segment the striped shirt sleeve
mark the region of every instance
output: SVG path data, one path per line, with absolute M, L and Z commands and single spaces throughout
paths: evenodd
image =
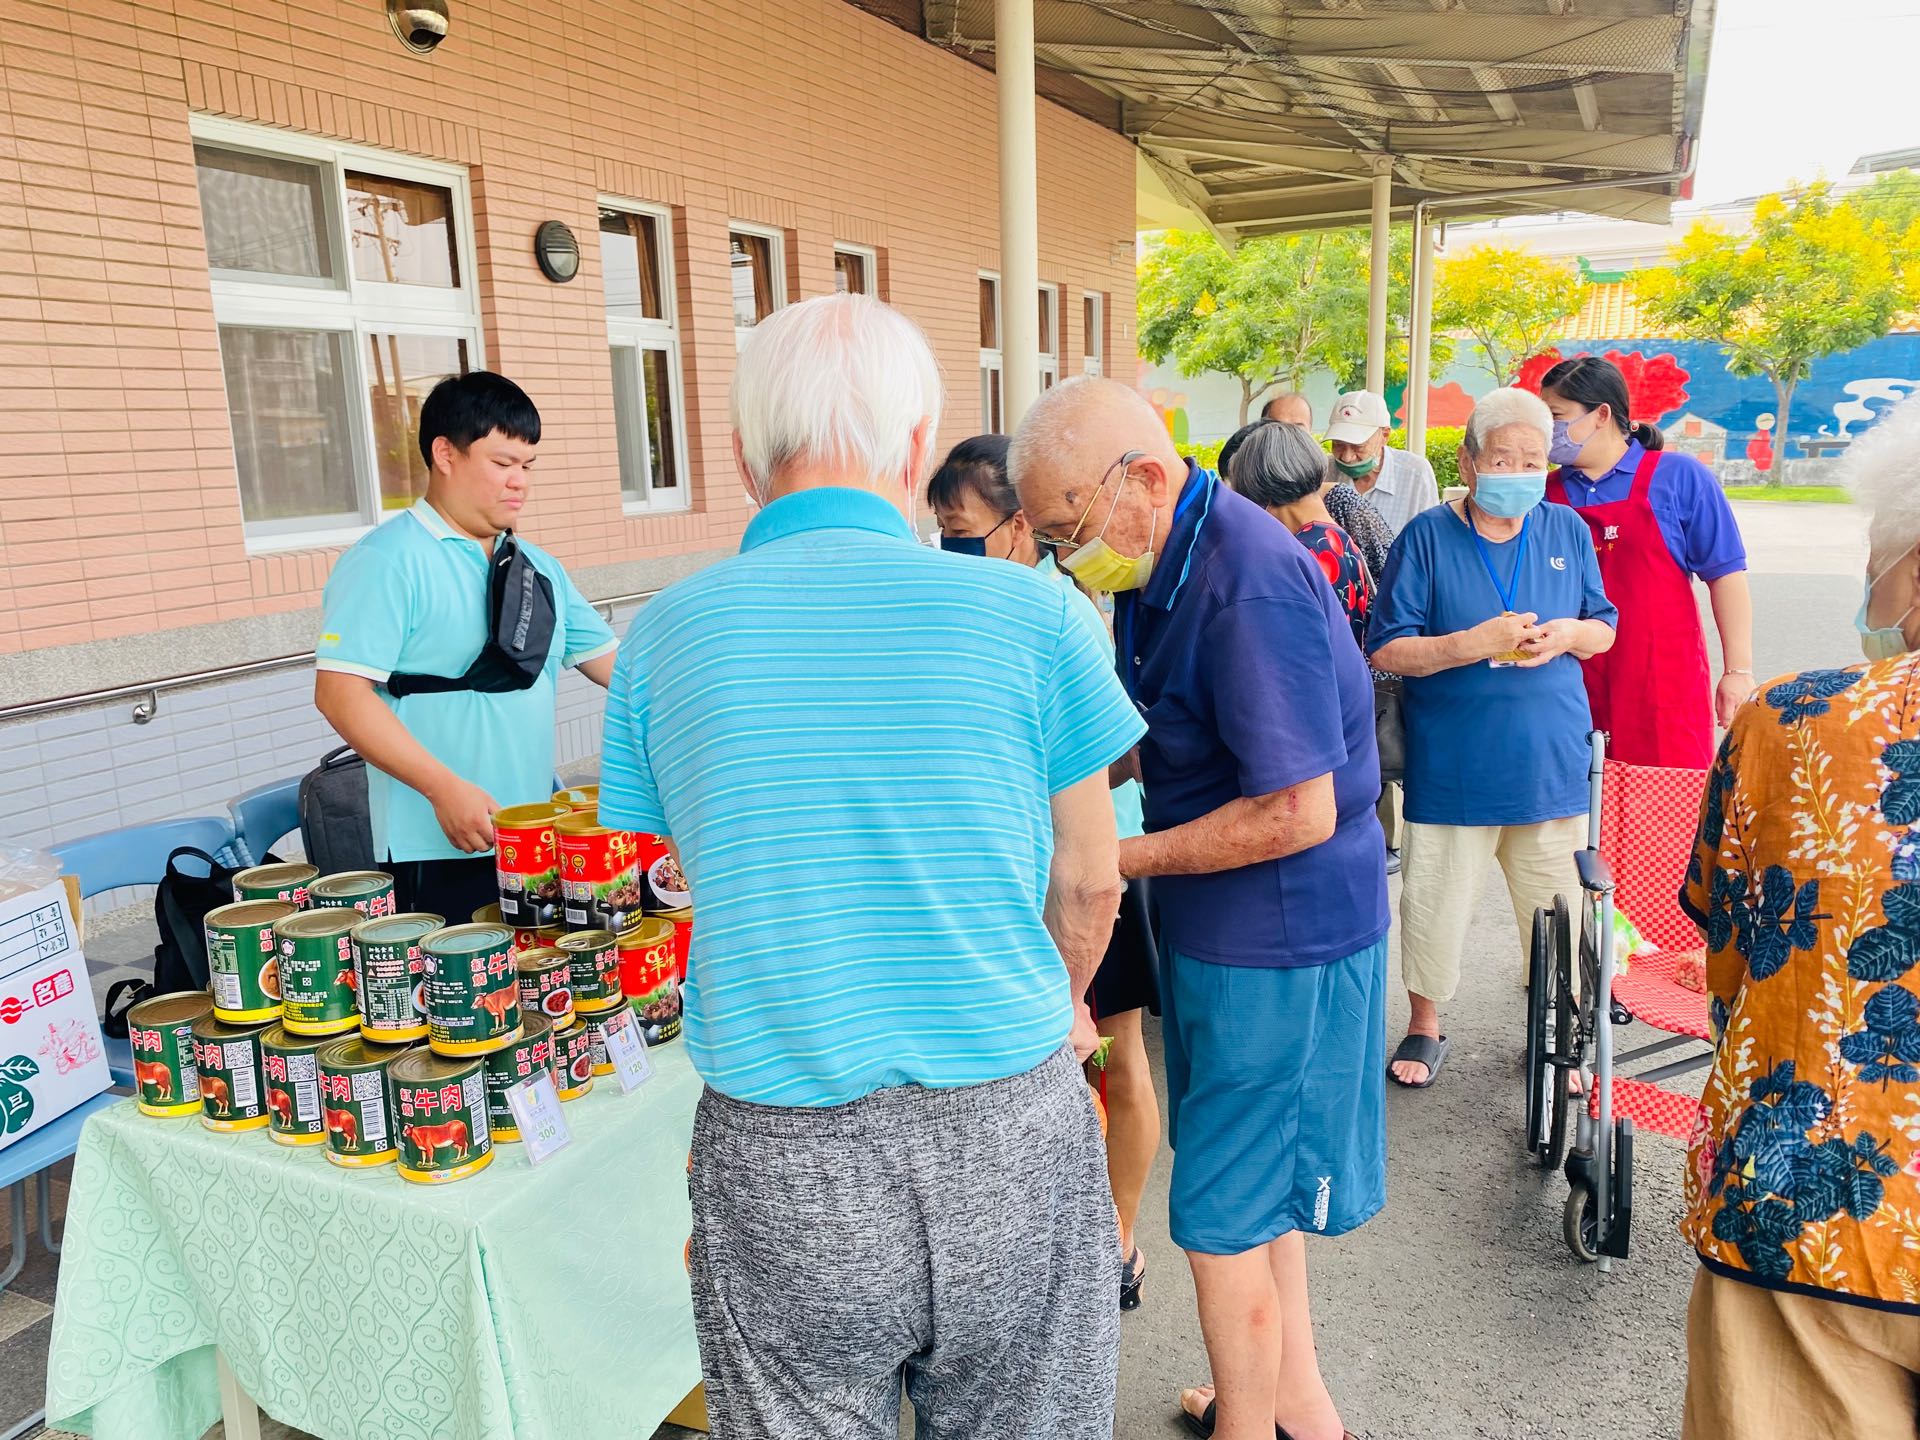
M 608 693 L 604 716 L 599 801 L 601 824 L 651 834 L 670 833 L 646 748 L 649 695 L 644 668 L 636 659 L 636 647 L 630 643 L 620 648 Z
M 1119 759 L 1141 739 L 1147 727 L 1115 675 L 1111 654 L 1071 612 L 1066 596 L 1061 595 L 1057 635 L 1048 673 L 1042 677 L 1042 728 L 1049 794 L 1057 794 Z

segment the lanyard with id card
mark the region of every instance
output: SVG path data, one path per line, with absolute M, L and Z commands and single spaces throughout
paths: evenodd
M 1516 546 L 1514 564 L 1510 580 L 1503 585 L 1494 566 L 1491 554 L 1469 511 L 1466 518 L 1480 558 L 1498 597 L 1503 605 L 1502 615 L 1516 615 L 1515 598 L 1519 577 L 1524 563 L 1530 528 L 1530 515 L 1523 520 Z M 1490 668 L 1509 668 L 1531 657 L 1523 650 L 1516 649 L 1491 656 L 1487 662 Z

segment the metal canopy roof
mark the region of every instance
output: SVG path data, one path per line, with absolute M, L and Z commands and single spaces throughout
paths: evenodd
M 1492 191 L 1581 186 L 1577 196 L 1495 199 L 1466 208 L 1475 217 L 1567 207 L 1636 220 L 1666 221 L 1677 182 L 1635 185 L 1632 179 L 1684 169 L 1698 131 L 1716 0 L 1034 0 L 1039 92 L 1134 139 L 1168 188 L 1224 235 L 1246 236 L 1365 221 L 1375 164 L 1392 165 L 1394 209 Z M 990 65 L 993 46 L 993 0 L 853 0 L 934 43 Z

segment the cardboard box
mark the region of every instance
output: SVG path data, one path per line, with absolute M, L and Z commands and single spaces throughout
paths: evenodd
M 64 885 L 57 881 L 0 902 L 0 1150 L 112 1087 L 90 980 Z

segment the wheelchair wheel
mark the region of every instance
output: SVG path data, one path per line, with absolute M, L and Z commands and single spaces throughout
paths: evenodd
M 1577 1068 L 1579 1055 L 1574 1004 L 1572 930 L 1566 898 L 1556 895 L 1549 920 L 1549 947 L 1553 973 L 1547 987 L 1548 1013 L 1543 1017 L 1549 1042 L 1541 1098 L 1544 1113 L 1544 1147 L 1534 1152 L 1542 1168 L 1557 1168 L 1566 1154 L 1568 1125 L 1573 1099 L 1568 1093 L 1568 1077 Z
M 1582 1263 L 1594 1263 L 1600 1259 L 1597 1206 L 1592 1188 L 1583 1184 L 1576 1184 L 1570 1189 L 1563 1211 L 1563 1235 L 1570 1250 Z
M 1557 974 L 1553 949 L 1552 913 L 1544 907 L 1535 912 L 1530 948 L 1526 1006 L 1525 1095 L 1525 1135 L 1527 1151 L 1547 1167 L 1555 1162 L 1547 1158 L 1551 1140 L 1552 1093 L 1559 1074 L 1551 1062 L 1553 1051 L 1554 988 Z

